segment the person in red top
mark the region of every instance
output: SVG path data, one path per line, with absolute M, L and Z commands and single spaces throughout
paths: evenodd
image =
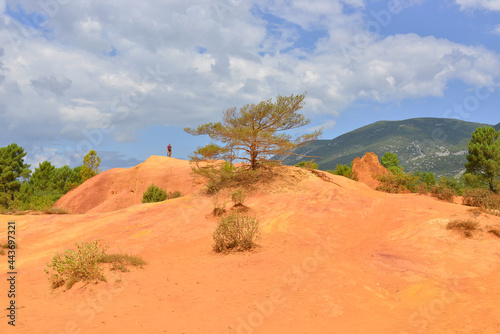
M 171 157 L 172 151 L 172 146 L 169 144 L 167 148 L 167 153 L 168 157 Z

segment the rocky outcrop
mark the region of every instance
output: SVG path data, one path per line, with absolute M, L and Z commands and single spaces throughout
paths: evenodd
M 358 181 L 367 184 L 371 189 L 376 189 L 379 184 L 375 177 L 381 174 L 383 175 L 391 172 L 381 164 L 378 157 L 375 153 L 371 152 L 367 152 L 362 158 L 355 158 L 353 161 L 353 174 L 356 173 L 358 178 Z

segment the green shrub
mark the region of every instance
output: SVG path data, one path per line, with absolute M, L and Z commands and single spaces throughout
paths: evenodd
M 463 192 L 462 204 L 467 206 L 482 207 L 488 209 L 500 209 L 500 196 L 493 193 L 488 189 L 484 188 L 474 188 L 472 189 L 468 188 Z
M 177 198 L 182 196 L 181 192 L 179 191 L 175 191 L 173 192 L 169 192 L 167 196 L 168 199 L 172 199 Z
M 244 189 L 240 188 L 239 188 L 231 194 L 231 197 L 236 207 L 237 206 L 242 206 L 246 198 L 246 192 Z
M 137 266 L 141 267 L 147 263 L 141 258 L 136 256 L 127 255 L 127 254 L 116 253 L 114 254 L 105 254 L 103 258 L 101 259 L 100 263 L 107 263 L 112 264 L 111 270 L 119 270 L 123 272 L 129 271 L 126 266 L 128 265 Z
M 48 214 L 58 214 L 56 215 L 63 214 L 68 214 L 68 212 L 66 210 L 58 208 L 50 208 L 43 211 L 45 212 L 43 213 Z
M 470 220 L 456 220 L 449 222 L 446 227 L 447 229 L 454 230 L 460 233 L 466 237 L 472 237 L 473 233 L 473 232 L 477 230 L 479 225 L 478 222 Z
M 295 167 L 307 168 L 314 169 L 318 169 L 319 166 L 318 165 L 315 161 L 314 163 L 314 159 L 313 159 L 309 161 L 302 161 L 296 164 L 295 163 Z
M 219 193 L 216 193 L 216 194 L 213 201 L 214 207 L 214 208 L 212 212 L 213 215 L 219 217 L 217 216 L 222 216 L 226 211 L 225 207 L 225 203 L 223 203 L 221 204 L 219 200 Z
M 123 254 L 106 254 L 106 248 L 100 244 L 100 240 L 95 240 L 92 242 L 82 242 L 80 245 L 76 242 L 77 251 L 67 249 L 63 255 L 58 254 L 53 257 L 51 264 L 47 264 L 48 269 L 44 271 L 51 276 L 49 278 L 53 289 L 65 285 L 68 290 L 78 281 L 106 280 L 101 271 L 100 264 L 105 263 L 112 264 L 111 270 L 115 270 L 128 271 L 126 265 L 141 266 L 147 263 L 140 257 Z
M 414 177 L 412 173 L 407 174 L 403 172 L 395 172 L 397 173 L 380 174 L 375 177 L 380 183 L 376 189 L 382 191 L 390 193 L 401 193 L 416 192 L 418 183 L 418 177 Z
M 423 182 L 421 182 L 417 187 L 417 192 L 421 195 L 427 195 L 428 193 L 428 188 L 427 183 Z
M 464 184 L 463 180 L 458 180 L 457 178 L 453 177 L 446 177 L 444 176 L 439 179 L 439 186 L 454 189 L 456 193 L 460 196 L 461 196 L 465 187 L 465 182 Z
M 151 184 L 143 194 L 143 196 L 142 203 L 146 203 L 159 202 L 163 201 L 167 199 L 167 193 L 162 189 L 158 187 L 153 184 Z
M 52 263 L 46 265 L 51 269 L 50 276 L 51 285 L 54 289 L 65 284 L 68 289 L 76 282 L 82 280 L 86 281 L 97 280 L 105 280 L 100 270 L 99 265 L 105 254 L 105 247 L 101 246 L 99 240 L 96 240 L 92 242 L 82 242 L 80 245 L 76 243 L 77 249 L 76 251 L 67 249 L 63 255 L 59 254 L 55 255 L 52 260 Z M 49 270 L 47 268 L 45 273 L 49 274 Z
M 207 179 L 206 190 L 206 194 L 216 194 L 224 188 L 237 188 L 235 187 L 249 188 L 253 187 L 257 182 L 266 180 L 266 176 L 272 176 L 272 173 L 266 173 L 270 170 L 265 170 L 265 168 L 254 170 L 248 170 L 245 166 L 237 168 L 229 162 L 218 165 L 209 165 L 201 166 L 198 164 L 192 168 L 194 176 L 199 176 Z
M 457 191 L 442 184 L 438 185 L 436 185 L 432 187 L 430 191 L 431 195 L 432 196 L 437 198 L 441 200 L 447 201 L 453 203 L 454 201 L 454 196 L 458 195 L 457 194 Z
M 346 177 L 357 181 L 358 180 L 358 176 L 356 172 L 353 172 L 352 168 L 352 164 L 351 162 L 351 167 L 348 166 L 343 164 L 337 164 L 335 170 L 332 172 L 331 170 L 327 171 L 335 175 L 338 175 Z
M 234 214 L 221 218 L 216 229 L 213 234 L 214 244 L 213 249 L 217 252 L 227 252 L 231 250 L 237 250 L 239 251 L 248 250 L 255 246 L 255 241 L 259 236 L 258 220 L 255 218 L 238 214 Z

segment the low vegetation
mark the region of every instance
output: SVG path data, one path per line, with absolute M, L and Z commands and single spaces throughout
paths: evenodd
M 245 190 L 243 188 L 239 188 L 231 194 L 232 201 L 233 201 L 235 206 L 243 206 L 244 201 L 245 201 L 247 195 Z
M 114 253 L 116 254 L 105 254 L 101 260 L 101 263 L 107 263 L 112 265 L 111 270 L 118 270 L 124 272 L 130 271 L 128 270 L 127 265 L 142 267 L 143 265 L 147 264 L 143 259 L 137 256 L 127 255 L 129 254 Z
M 164 190 L 153 184 L 151 184 L 143 194 L 142 204 L 143 203 L 149 203 L 165 201 L 166 200 L 180 197 L 182 195 L 180 191 L 168 192 L 168 193 Z
M 490 229 L 488 232 L 494 235 L 499 238 L 500 238 L 500 229 Z
M 142 259 L 122 254 L 106 254 L 107 247 L 101 245 L 100 240 L 95 240 L 91 242 L 83 242 L 80 244 L 76 243 L 77 250 L 68 249 L 62 254 L 56 254 L 53 258 L 51 263 L 47 265 L 48 269 L 44 270 L 49 276 L 52 289 L 65 285 L 68 290 L 78 281 L 95 281 L 99 280 L 106 281 L 101 269 L 100 264 L 105 263 L 111 263 L 117 269 L 122 270 L 127 265 L 141 266 L 146 263 Z
M 213 234 L 214 243 L 213 248 L 215 252 L 228 252 L 232 250 L 241 251 L 248 250 L 256 246 L 255 242 L 259 237 L 259 230 L 258 221 L 256 218 L 238 214 L 232 214 L 228 216 L 222 217 L 219 221 L 217 227 Z
M 58 215 L 67 214 L 69 213 L 65 210 L 60 208 L 48 208 L 50 209 L 45 209 L 44 212 L 46 214 L 54 214 Z
M 295 163 L 295 167 L 307 168 L 312 169 L 318 169 L 318 165 L 315 161 L 314 163 L 314 159 L 313 159 L 309 161 L 302 161 L 296 164 Z
M 403 193 L 416 192 L 419 184 L 418 177 L 414 177 L 412 173 L 407 174 L 400 170 L 395 170 L 391 173 L 385 174 L 380 174 L 375 177 L 380 183 L 376 190 L 378 190 L 390 193 Z
M 457 196 L 457 191 L 454 189 L 449 187 L 445 184 L 440 183 L 439 185 L 436 185 L 432 187 L 430 191 L 431 195 L 432 196 L 444 201 L 447 201 L 453 203 L 454 201 L 454 196 Z
M 358 180 L 358 176 L 356 172 L 353 172 L 352 167 L 352 161 L 350 166 L 349 166 L 341 164 L 337 164 L 336 167 L 334 171 L 329 170 L 325 171 L 328 172 L 332 174 L 337 175 L 343 176 L 356 181 Z
M 463 194 L 462 203 L 463 205 L 483 208 L 485 209 L 500 210 L 500 196 L 495 194 L 488 189 L 484 188 L 476 188 L 474 189 L 466 189 Z
M 214 208 L 212 212 L 213 216 L 218 217 L 223 215 L 226 211 L 225 207 L 226 205 L 226 203 L 220 200 L 220 194 L 218 193 L 216 194 L 215 195 L 213 201 Z
M 447 229 L 456 231 L 466 237 L 469 238 L 473 236 L 473 232 L 477 230 L 479 226 L 479 223 L 475 221 L 471 220 L 453 220 L 448 223 L 446 227 Z

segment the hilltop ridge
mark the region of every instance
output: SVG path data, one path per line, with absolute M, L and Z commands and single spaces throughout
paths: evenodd
M 467 145 L 475 128 L 483 126 L 493 126 L 486 124 L 462 121 L 456 119 L 434 118 L 416 118 L 399 121 L 379 121 L 354 130 L 330 140 L 319 140 L 306 147 L 297 149 L 296 153 L 322 157 L 315 159 L 321 170 L 334 170 L 337 164 L 350 164 L 354 158 L 363 156 L 364 152 L 373 152 L 380 157 L 387 152 L 391 152 L 397 154 L 401 164 L 407 172 L 414 171 L 432 172 L 439 176 L 456 176 L 463 172 L 465 168 Z M 290 157 L 284 161 L 285 164 L 292 165 L 310 158 Z M 500 129 L 500 123 L 495 126 Z

